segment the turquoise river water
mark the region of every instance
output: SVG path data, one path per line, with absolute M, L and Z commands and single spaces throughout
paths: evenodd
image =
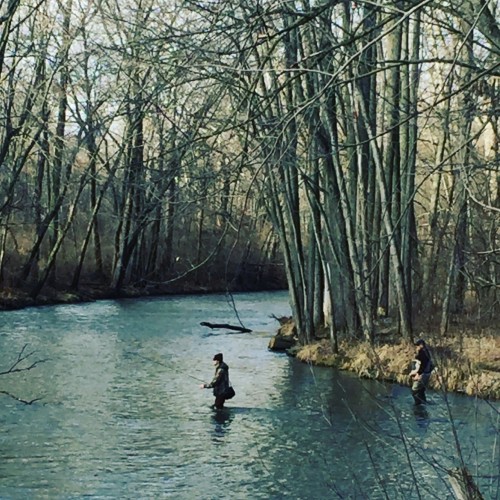
M 290 314 L 286 292 L 223 295 L 182 296 L 100 302 L 34 308 L 0 313 L 0 373 L 13 365 L 21 352 L 33 354 L 20 366 L 27 367 L 34 361 L 44 360 L 31 370 L 0 376 L 0 389 L 25 400 L 40 399 L 29 406 L 0 393 L 0 499 L 285 499 L 453 499 L 448 471 L 465 462 L 487 500 L 500 496 L 499 405 L 466 397 L 430 392 L 427 408 L 414 408 L 408 387 L 365 380 L 327 368 L 311 367 L 281 353 L 270 352 L 266 346 L 279 325 L 270 317 Z M 223 351 L 237 395 L 223 411 L 213 411 L 211 391 L 199 389 L 200 381 L 209 381 L 213 374 L 212 355 Z M 238 319 L 253 332 L 243 334 L 199 326 L 203 322 L 238 324 Z

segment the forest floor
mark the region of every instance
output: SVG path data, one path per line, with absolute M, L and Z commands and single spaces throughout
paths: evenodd
M 500 400 L 500 329 L 497 324 L 490 326 L 479 326 L 472 323 L 468 325 L 461 324 L 452 325 L 444 338 L 436 333 L 440 329 L 427 326 L 423 329 L 415 329 L 420 333 L 414 338 L 424 338 L 429 347 L 435 367 L 428 386 L 434 389 L 446 392 L 455 392 L 492 400 Z M 339 337 L 339 353 L 334 353 L 330 338 L 320 338 L 308 345 L 292 347 L 288 352 L 301 361 L 316 365 L 329 366 L 355 373 L 360 377 L 393 382 L 410 386 L 411 382 L 409 375 L 416 352 L 413 344 L 403 340 L 397 335 L 396 328 L 386 324 L 379 327 L 374 344 L 347 337 Z M 292 323 L 282 325 L 277 335 L 289 334 L 293 327 Z

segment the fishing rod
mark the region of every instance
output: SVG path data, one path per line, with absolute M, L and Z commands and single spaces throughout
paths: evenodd
M 130 354 L 136 355 L 137 356 L 143 359 L 157 364 L 167 368 L 176 372 L 183 375 L 193 379 L 199 382 L 205 383 L 205 381 L 201 379 L 191 375 L 170 365 L 168 365 L 158 360 L 140 354 L 140 353 L 130 351 L 126 351 Z

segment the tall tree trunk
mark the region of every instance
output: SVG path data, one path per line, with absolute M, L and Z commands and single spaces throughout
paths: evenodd
M 471 155 L 470 141 L 474 111 L 473 101 L 469 90 L 462 93 L 461 100 L 462 109 L 461 118 L 458 122 L 457 138 L 459 142 L 457 152 L 454 156 L 455 165 L 452 171 L 454 190 L 456 197 L 452 202 L 451 212 L 455 214 L 454 223 L 455 221 L 454 235 L 450 257 L 447 283 L 443 300 L 440 331 L 443 336 L 448 330 L 450 313 L 463 313 L 466 287 L 465 272 L 465 259 L 467 243 L 468 192 L 465 185 L 466 173 Z M 469 64 L 473 64 L 474 60 L 472 49 L 472 34 L 468 29 L 468 25 L 464 20 L 461 25 L 464 36 L 464 43 L 467 53 Z M 466 88 L 472 77 L 471 70 L 466 68 L 463 72 L 462 78 Z
M 390 31 L 386 38 L 386 52 L 385 57 L 388 67 L 385 72 L 386 80 L 384 102 L 387 115 L 386 130 L 384 149 L 384 170 L 385 184 L 387 188 L 387 204 L 382 204 L 381 210 L 384 215 L 387 211 L 390 217 L 393 233 L 388 234 L 386 228 L 384 241 L 385 265 L 382 269 L 384 273 L 380 282 L 382 287 L 380 306 L 389 314 L 393 301 L 397 302 L 397 297 L 390 297 L 391 283 L 395 280 L 391 273 L 390 254 L 391 239 L 399 253 L 401 239 L 400 226 L 401 192 L 401 183 L 400 170 L 401 166 L 400 145 L 401 71 L 401 57 L 403 29 L 400 16 L 390 13 L 388 22 Z
M 419 64 L 411 62 L 420 60 L 420 47 L 421 13 L 419 9 L 414 15 L 413 19 L 405 21 L 403 52 L 403 58 L 408 64 L 403 66 L 402 71 L 401 104 L 401 117 L 402 123 L 401 132 L 400 153 L 402 174 L 401 193 L 402 204 L 401 225 L 401 250 L 406 298 L 409 304 L 414 304 L 413 269 L 418 264 L 417 241 L 417 232 L 414 205 L 416 167 L 416 146 L 418 137 L 417 120 L 417 104 L 419 92 Z
M 118 291 L 121 289 L 130 270 L 129 265 L 140 235 L 138 229 L 139 219 L 143 217 L 142 197 L 141 190 L 145 188 L 142 178 L 144 165 L 143 164 L 144 145 L 143 128 L 143 108 L 144 104 L 140 89 L 136 88 L 134 93 L 135 97 L 128 115 L 128 141 L 129 145 L 125 168 L 125 176 L 123 186 L 123 199 L 121 221 L 116 236 L 115 259 L 111 287 Z M 138 80 L 137 73 L 133 79 Z
M 393 236 L 395 232 L 395 228 L 390 214 L 388 210 L 383 210 L 383 221 L 385 231 L 389 237 L 388 241 L 392 274 L 395 291 L 402 336 L 407 340 L 411 340 L 413 335 L 412 326 L 411 304 L 408 301 L 404 285 L 404 276 L 400 254 L 396 239 Z M 380 153 L 375 138 L 367 128 L 369 135 L 369 139 L 376 170 L 377 174 L 377 183 L 380 194 L 380 198 L 382 206 L 386 206 L 388 202 L 388 192 L 387 183 Z M 367 110 L 358 92 L 357 98 L 360 110 L 365 119 L 367 119 Z
M 30 291 L 30 295 L 32 298 L 36 298 L 42 290 L 48 279 L 56 262 L 57 256 L 66 235 L 70 228 L 76 214 L 79 199 L 83 191 L 87 181 L 87 176 L 83 175 L 80 179 L 80 182 L 74 199 L 69 206 L 68 213 L 64 223 L 61 227 L 58 233 L 58 238 L 52 247 L 47 259 L 44 269 L 40 271 L 40 276 Z
M 51 170 L 52 203 L 54 207 L 59 207 L 54 212 L 50 234 L 50 246 L 52 250 L 57 245 L 60 240 L 59 234 L 61 214 L 60 209 L 63 206 L 57 203 L 61 196 L 61 184 L 64 183 L 63 176 L 67 178 L 68 174 L 63 172 L 63 166 L 65 163 L 64 154 L 66 147 L 65 131 L 66 129 L 66 116 L 68 105 L 69 63 L 68 55 L 71 43 L 70 32 L 72 5 L 72 0 L 69 0 L 64 6 L 62 2 L 59 5 L 63 13 L 62 34 L 62 45 L 59 51 L 59 56 L 60 72 L 58 84 L 58 89 L 59 93 L 57 118 L 54 142 L 54 153 L 53 164 Z M 55 252 L 53 264 L 51 266 L 51 274 L 49 280 L 51 285 L 55 287 L 57 279 L 56 275 L 57 271 L 57 266 L 55 258 L 56 252 Z M 67 163 L 67 170 L 70 171 L 70 165 Z

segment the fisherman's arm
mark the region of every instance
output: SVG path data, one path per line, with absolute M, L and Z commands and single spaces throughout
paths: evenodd
M 421 362 L 419 359 L 415 359 L 414 361 L 415 365 L 414 369 L 410 372 L 410 377 L 414 378 L 412 379 L 418 380 L 420 377 L 421 376 L 420 372 Z
M 216 386 L 220 383 L 220 381 L 222 374 L 222 370 L 218 369 L 214 377 L 210 383 L 208 384 L 203 384 L 202 388 L 212 388 Z

